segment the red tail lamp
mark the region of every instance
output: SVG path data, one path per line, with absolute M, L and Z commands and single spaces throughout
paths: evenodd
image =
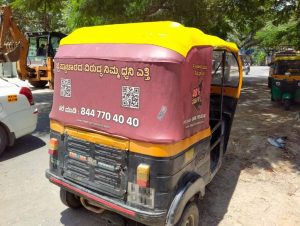
M 48 153 L 51 155 L 57 155 L 58 153 L 58 147 L 59 141 L 55 138 L 51 138 L 49 142 L 49 148 Z
M 30 105 L 34 105 L 34 99 L 32 93 L 30 89 L 26 87 L 22 87 L 19 93 L 25 96 L 27 99 Z
M 150 179 L 149 181 L 150 175 L 150 166 L 146 164 L 142 163 L 143 164 L 139 164 L 137 168 L 137 184 L 142 187 L 149 187 L 150 183 Z

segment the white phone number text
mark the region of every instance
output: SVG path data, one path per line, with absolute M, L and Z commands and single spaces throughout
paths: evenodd
M 80 115 L 85 116 L 93 117 L 108 121 L 113 121 L 120 124 L 124 124 L 125 123 L 130 126 L 137 127 L 139 126 L 139 120 L 138 118 L 130 117 L 130 116 L 126 118 L 124 115 L 120 114 L 112 114 L 109 112 L 102 111 L 93 109 L 87 108 L 82 107 L 80 110 Z

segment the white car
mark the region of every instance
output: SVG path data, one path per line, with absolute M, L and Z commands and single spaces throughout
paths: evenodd
M 2 78 L 0 78 L 0 156 L 7 146 L 13 145 L 15 139 L 20 137 L 31 133 L 35 130 L 37 123 L 37 116 L 38 111 L 34 103 L 33 96 L 31 90 L 27 87 L 21 87 Z

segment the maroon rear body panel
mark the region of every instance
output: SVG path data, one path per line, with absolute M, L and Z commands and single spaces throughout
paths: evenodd
M 77 126 L 95 130 L 136 140 L 157 143 L 173 143 L 184 139 L 200 131 L 209 127 L 209 101 L 211 77 L 212 47 L 195 47 L 191 50 L 186 58 L 171 50 L 156 46 L 147 45 L 103 44 L 87 44 L 85 45 L 65 45 L 60 47 L 55 59 L 55 75 L 54 100 L 50 118 L 58 121 L 65 125 Z

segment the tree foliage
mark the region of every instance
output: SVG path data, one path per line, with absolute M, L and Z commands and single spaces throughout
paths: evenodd
M 199 28 L 206 32 L 225 38 L 239 25 L 239 30 L 249 31 L 245 27 L 245 20 L 252 21 L 252 25 L 256 25 L 251 18 L 258 13 L 256 12 L 246 16 L 239 14 L 246 14 L 249 4 L 249 2 L 246 8 L 244 3 L 236 4 L 234 0 L 216 1 L 218 0 L 200 0 L 196 1 L 192 0 L 104 0 L 71 0 L 67 10 L 70 15 L 67 20 L 69 28 L 74 29 L 72 28 L 97 24 L 124 23 L 129 22 L 167 20 L 172 20 L 182 23 L 187 26 L 191 26 Z M 253 2 L 253 8 L 256 9 L 256 6 Z M 237 1 L 237 3 L 245 1 Z M 258 0 L 254 3 L 260 2 Z
M 269 29 L 271 25 L 279 30 L 281 35 L 276 35 L 272 42 L 267 45 L 279 45 L 284 39 L 282 35 L 282 29 L 285 27 L 290 31 L 288 37 L 293 39 L 297 39 L 297 27 L 300 23 L 295 20 L 300 16 L 299 8 L 299 4 L 297 0 L 250 0 L 246 1 L 232 0 L 224 0 L 222 1 L 216 0 L 117 0 L 71 0 L 68 11 L 71 16 L 67 19 L 68 28 L 73 29 L 77 27 L 99 24 L 121 23 L 142 21 L 171 20 L 182 23 L 187 26 L 191 26 L 199 28 L 205 32 L 219 36 L 222 38 L 234 41 L 241 47 L 246 49 L 259 44 L 265 44 L 260 37 L 268 36 Z M 259 35 L 255 34 L 259 31 Z
M 214 6 L 214 1 L 202 0 L 195 1 L 193 0 L 78 0 L 71 0 L 67 10 L 71 15 L 68 19 L 68 26 L 72 29 L 78 27 L 99 24 L 124 23 L 131 22 L 167 20 L 173 20 L 184 24 L 188 26 L 192 26 L 202 28 L 205 32 L 215 28 L 217 24 L 226 24 L 221 14 L 217 13 L 212 13 L 215 11 Z M 225 29 L 215 29 L 215 31 L 226 36 L 226 26 L 219 26 Z
M 1 1 L 11 4 L 14 10 L 14 14 L 23 30 L 29 31 L 38 31 L 57 30 L 69 32 L 78 27 L 105 24 L 147 21 L 170 20 L 179 22 L 185 25 L 199 28 L 205 32 L 211 34 L 216 35 L 222 38 L 236 42 L 240 47 L 245 49 L 258 45 L 270 48 L 287 42 L 288 41 L 299 47 L 300 27 L 299 17 L 300 13 L 299 0 L 250 0 L 246 1 L 236 0 L 128 0 L 41 0 L 10 0 L 8 1 Z
M 264 28 L 257 32 L 255 36 L 256 40 L 260 40 L 258 44 L 262 47 L 267 48 L 276 48 L 280 46 L 281 45 L 286 45 L 297 46 L 297 42 L 298 40 L 294 37 L 298 36 L 295 28 L 297 25 L 297 21 L 296 21 L 292 19 L 286 23 L 282 24 L 280 24 L 276 26 L 270 22 L 268 22 Z
M 292 46 L 297 49 L 300 49 L 300 6 L 299 1 L 295 0 L 277 0 L 273 6 L 271 7 L 272 11 L 272 17 L 267 21 L 265 26 L 261 29 L 256 32 L 255 39 L 257 45 L 266 49 L 275 49 L 283 45 L 288 45 Z
M 64 0 L 50 0 L 52 1 L 44 0 L 10 0 L 8 1 L 1 1 L 2 5 L 4 4 L 8 4 L 12 7 L 13 11 L 14 18 L 17 22 L 20 28 L 24 31 L 43 31 L 62 30 L 66 30 L 65 22 L 62 18 L 62 12 L 65 7 L 66 1 Z

